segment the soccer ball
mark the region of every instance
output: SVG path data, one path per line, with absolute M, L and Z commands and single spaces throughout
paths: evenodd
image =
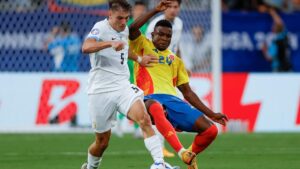
M 165 162 L 165 165 L 166 169 L 180 169 L 180 167 L 176 166 L 174 166 L 174 167 L 169 164 L 170 163 Z M 154 164 L 152 164 L 150 168 L 151 169 L 157 169 L 157 166 Z

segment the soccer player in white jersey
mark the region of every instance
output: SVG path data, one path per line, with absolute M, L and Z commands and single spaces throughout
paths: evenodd
M 154 28 L 157 22 L 164 19 L 168 20 L 172 25 L 172 35 L 171 42 L 168 48 L 174 53 L 178 56 L 180 57 L 180 50 L 179 46 L 182 32 L 183 28 L 183 24 L 182 20 L 178 17 L 180 10 L 181 0 L 174 0 L 171 4 L 169 8 L 167 8 L 164 12 L 164 14 L 158 16 L 151 21 L 147 29 L 146 35 L 148 39 L 152 39 L 151 33 L 154 31 Z M 170 152 L 165 148 L 164 147 L 163 152 L 163 153 L 165 157 L 173 157 L 176 155 L 175 154 Z M 160 136 L 160 140 L 163 146 L 164 144 L 164 137 L 160 134 L 156 128 L 156 133 Z M 190 74 L 190 70 L 187 70 L 189 75 Z
M 143 91 L 134 85 L 130 84 L 129 79 L 129 72 L 127 64 L 128 57 L 134 59 L 140 62 L 141 58 L 128 53 L 128 37 L 129 33 L 126 24 L 129 18 L 131 6 L 124 0 L 111 0 L 109 3 L 109 9 L 108 18 L 96 23 L 84 42 L 82 48 L 82 52 L 90 54 L 91 69 L 89 73 L 88 84 L 88 106 L 93 128 L 96 134 L 95 141 L 89 146 L 87 162 L 82 165 L 82 169 L 96 169 L 100 165 L 103 154 L 108 145 L 111 134 L 111 129 L 116 119 L 116 112 L 122 112 L 130 119 L 137 122 L 140 126 L 144 134 L 144 142 L 146 147 L 150 152 L 155 164 L 156 169 L 165 169 L 161 145 L 158 137 L 155 133 L 151 126 L 150 118 L 143 103 Z
M 157 22 L 164 19 L 168 20 L 172 25 L 172 37 L 169 49 L 178 56 L 180 56 L 180 52 L 179 45 L 182 32 L 183 28 L 183 24 L 182 20 L 178 17 L 180 10 L 181 0 L 173 0 L 173 1 L 169 8 L 164 11 L 164 14 L 158 16 L 151 21 L 147 29 L 147 30 L 146 34 L 147 38 L 152 39 L 151 33 L 154 31 L 154 28 Z

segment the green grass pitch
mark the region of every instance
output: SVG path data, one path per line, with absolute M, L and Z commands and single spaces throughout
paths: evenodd
M 223 134 L 219 135 L 215 142 L 204 152 L 199 154 L 197 158 L 199 169 L 300 169 L 300 133 L 261 133 L 259 134 Z M 80 169 L 81 164 L 85 161 L 86 157 L 87 148 L 94 138 L 93 134 L 0 134 L 0 169 Z M 130 135 L 125 135 L 124 139 L 112 136 L 110 145 L 104 156 L 101 169 L 149 169 L 152 162 L 151 158 L 144 147 L 142 139 L 135 139 Z M 193 135 L 189 134 L 180 134 L 180 139 L 187 148 L 193 139 Z M 165 160 L 174 165 L 179 165 L 183 169 L 187 167 L 176 157 L 174 158 L 168 158 Z

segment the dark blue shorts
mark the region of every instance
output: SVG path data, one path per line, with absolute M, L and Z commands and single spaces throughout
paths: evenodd
M 183 131 L 191 132 L 194 131 L 193 128 L 195 122 L 199 117 L 203 115 L 204 114 L 200 111 L 192 107 L 192 106 L 185 102 L 181 99 L 175 96 L 166 94 L 153 94 L 145 96 L 144 100 L 146 101 L 147 100 L 152 99 L 157 101 L 163 105 L 165 109 L 167 114 L 167 118 L 171 123 L 175 129 Z

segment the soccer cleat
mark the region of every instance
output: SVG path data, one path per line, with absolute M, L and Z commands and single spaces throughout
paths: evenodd
M 188 169 L 198 169 L 196 157 L 192 160 L 192 162 L 189 166 L 188 164 Z M 192 144 L 188 149 L 188 150 L 192 151 Z
M 162 162 L 156 163 L 155 161 L 154 165 L 153 163 L 150 169 L 167 169 L 164 163 Z
M 186 151 L 182 152 L 181 157 L 182 161 L 186 164 L 189 165 L 191 165 L 192 161 L 195 159 L 196 155 L 196 154 L 189 150 L 184 150 Z
M 173 166 L 170 164 L 166 162 L 165 161 L 165 165 L 166 169 L 180 169 L 180 166 Z
M 81 169 L 87 169 L 87 163 L 84 163 L 81 167 Z
M 175 157 L 175 154 L 171 152 L 170 152 L 165 148 L 163 148 L 163 156 L 166 157 Z
M 192 161 L 192 162 L 189 166 L 188 164 L 188 169 L 198 169 L 197 162 L 196 158 L 195 157 Z
M 81 167 L 81 169 L 89 169 L 87 168 L 88 164 L 86 161 Z M 95 169 L 99 168 L 97 167 L 93 168 Z

